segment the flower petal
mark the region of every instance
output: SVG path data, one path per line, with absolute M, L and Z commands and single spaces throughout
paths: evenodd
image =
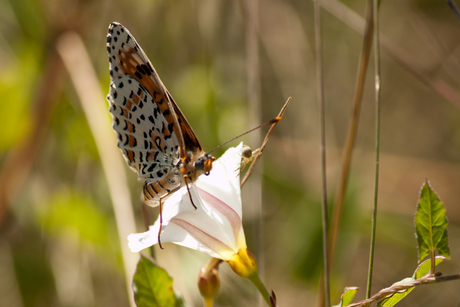
M 241 202 L 239 177 L 233 171 L 238 168 L 241 159 L 240 155 L 242 148 L 242 143 L 236 148 L 231 148 L 220 158 L 213 163 L 213 169 L 209 176 L 201 176 L 194 185 L 193 183 L 189 188 L 193 201 L 197 209 L 195 211 L 185 186 L 171 196 L 164 204 L 163 217 L 163 226 L 161 236 L 161 243 L 171 242 L 206 253 L 213 257 L 227 260 L 241 248 L 246 246 L 241 219 Z M 158 232 L 160 224 L 158 219 L 148 231 L 141 234 L 133 234 L 128 237 L 130 250 L 136 252 L 158 243 Z
M 235 148 L 230 148 L 217 160 L 213 163 L 213 167 L 210 176 L 200 176 L 196 183 L 197 187 L 203 190 L 208 191 L 223 202 L 232 207 L 241 219 L 242 215 L 241 193 L 240 184 L 240 178 L 235 171 L 239 167 L 241 160 L 241 155 L 243 144 L 242 142 Z

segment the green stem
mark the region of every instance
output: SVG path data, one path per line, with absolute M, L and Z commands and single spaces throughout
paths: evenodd
M 204 306 L 207 307 L 213 307 L 213 303 L 214 299 L 213 297 L 206 297 L 202 298 L 204 299 Z
M 329 256 L 328 245 L 328 221 L 327 198 L 326 158 L 326 138 L 325 115 L 325 107 L 322 56 L 321 24 L 321 17 L 319 0 L 314 0 L 315 22 L 315 35 L 316 57 L 317 93 L 320 112 L 320 143 L 321 165 L 322 197 L 322 225 L 323 247 L 323 267 L 324 285 L 320 285 L 324 287 L 324 296 L 326 307 L 330 307 L 330 292 L 329 271 L 328 254 Z
M 261 280 L 259 275 L 257 273 L 250 275 L 248 279 L 254 284 L 261 294 L 266 302 L 267 302 L 268 306 L 270 306 L 270 295 L 265 286 Z
M 379 20 L 378 16 L 379 0 L 371 0 L 373 6 L 374 28 L 374 55 L 375 77 L 375 121 L 376 119 L 375 128 L 375 166 L 374 189 L 374 202 L 372 220 L 372 225 L 371 240 L 369 261 L 369 265 L 366 298 L 368 299 L 371 293 L 373 266 L 375 243 L 376 224 L 377 214 L 378 195 L 379 177 L 379 169 L 380 135 L 380 65 L 379 42 L 379 28 L 378 26 Z

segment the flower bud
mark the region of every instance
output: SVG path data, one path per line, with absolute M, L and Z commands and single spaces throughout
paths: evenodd
M 217 268 L 214 268 L 210 271 L 206 272 L 205 268 L 201 268 L 200 271 L 198 278 L 198 287 L 201 294 L 203 298 L 211 298 L 211 299 L 216 295 L 218 290 L 219 290 L 220 284 L 220 279 Z

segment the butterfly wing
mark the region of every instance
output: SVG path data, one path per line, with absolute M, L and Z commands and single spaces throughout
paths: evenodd
M 107 48 L 111 69 L 112 80 L 116 75 L 125 74 L 130 76 L 138 82 L 148 92 L 170 126 L 168 128 L 173 133 L 178 136 L 179 144 L 180 156 L 185 158 L 187 149 L 195 151 L 202 151 L 202 148 L 196 136 L 178 106 L 174 101 L 172 97 L 163 84 L 150 61 L 129 31 L 125 27 L 118 23 L 112 23 L 109 28 L 107 40 Z
M 181 152 L 185 152 L 184 141 L 178 124 L 178 120 L 169 100 L 169 94 L 143 52 L 129 32 L 122 25 L 114 23 L 110 25 L 107 40 L 107 48 L 109 55 L 111 81 L 109 93 L 107 97 L 110 105 L 109 110 L 113 119 L 113 126 L 118 139 L 118 145 L 128 163 L 138 174 L 140 179 L 145 180 L 144 193 L 145 195 L 145 187 L 149 184 L 150 205 L 158 205 L 159 198 L 180 187 L 182 179 L 177 167 Z
M 158 205 L 161 198 L 173 192 L 185 183 L 184 175 L 193 181 L 202 173 L 208 173 L 214 158 L 205 154 L 194 132 L 170 94 L 163 84 L 155 70 L 142 49 L 127 29 L 118 23 L 112 23 L 109 27 L 107 39 L 107 49 L 109 57 L 111 81 L 109 94 L 107 98 L 110 104 L 109 110 L 113 119 L 113 126 L 118 138 L 118 144 L 129 165 L 138 172 L 139 178 L 145 180 L 144 189 L 144 196 L 147 204 L 154 206 Z M 197 170 L 194 165 L 199 165 Z
M 150 95 L 138 82 L 128 75 L 121 75 L 113 78 L 110 87 L 108 98 L 110 105 L 109 110 L 113 119 L 113 127 L 116 133 L 118 141 L 118 145 L 130 166 L 139 174 L 139 178 L 144 180 L 151 179 L 159 180 L 165 176 L 178 157 L 179 143 L 177 136 L 168 129 L 169 123 L 162 114 Z

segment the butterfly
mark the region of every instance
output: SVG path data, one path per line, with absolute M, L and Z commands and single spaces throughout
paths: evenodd
M 115 132 L 118 140 L 118 146 L 121 150 L 129 166 L 138 173 L 138 178 L 144 181 L 143 192 L 144 200 L 147 205 L 154 207 L 160 205 L 160 220 L 161 218 L 161 200 L 178 190 L 183 186 L 193 183 L 200 175 L 204 174 L 208 175 L 212 168 L 213 156 L 204 152 L 195 134 L 178 106 L 162 82 L 154 68 L 142 49 L 128 30 L 122 24 L 114 22 L 110 24 L 107 37 L 107 49 L 110 65 L 110 89 L 107 98 Z

